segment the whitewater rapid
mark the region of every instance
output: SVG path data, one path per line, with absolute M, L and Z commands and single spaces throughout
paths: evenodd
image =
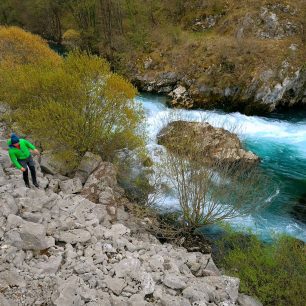
M 302 240 L 306 241 L 306 224 L 292 217 L 290 213 L 291 207 L 306 190 L 306 118 L 293 121 L 244 115 L 239 113 L 225 113 L 221 111 L 189 110 L 177 110 L 171 109 L 166 106 L 164 97 L 153 95 L 141 95 L 136 100 L 143 105 L 147 119 L 147 134 L 149 138 L 148 148 L 154 160 L 154 150 L 159 147 L 156 142 L 156 135 L 168 122 L 179 119 L 200 122 L 205 121 L 216 127 L 222 127 L 236 133 L 247 148 L 257 154 L 261 159 L 262 166 L 271 178 L 271 196 L 266 199 L 267 208 L 258 213 L 233 219 L 228 222 L 233 226 L 242 229 L 249 228 L 265 239 L 269 239 L 275 234 L 285 233 Z M 177 201 L 172 198 L 167 198 L 163 205 L 177 205 Z

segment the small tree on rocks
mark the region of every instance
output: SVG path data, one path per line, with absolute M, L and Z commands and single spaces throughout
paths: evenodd
M 219 161 L 206 160 L 196 154 L 196 150 L 192 150 L 192 139 L 189 144 L 188 154 L 182 156 L 181 150 L 172 150 L 166 152 L 161 159 L 158 169 L 171 187 L 172 187 L 179 202 L 182 218 L 184 225 L 192 230 L 199 227 L 230 219 L 246 214 L 250 214 L 263 207 L 266 203 L 265 201 L 268 196 L 267 184 L 267 180 L 256 166 L 244 163 L 223 163 Z

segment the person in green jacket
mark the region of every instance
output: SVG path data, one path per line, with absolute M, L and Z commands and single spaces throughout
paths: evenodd
M 33 185 L 38 188 L 39 186 L 37 182 L 35 166 L 31 153 L 31 151 L 36 154 L 39 154 L 39 152 L 34 145 L 25 139 L 20 139 L 13 133 L 10 140 L 8 140 L 9 151 L 9 155 L 12 162 L 17 168 L 23 172 L 23 179 L 25 183 L 26 187 L 30 188 L 29 178 L 28 173 L 28 168 L 30 169 Z

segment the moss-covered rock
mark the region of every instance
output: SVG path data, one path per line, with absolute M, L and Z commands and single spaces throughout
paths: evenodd
M 161 130 L 158 136 L 158 143 L 163 145 L 170 150 L 182 155 L 195 157 L 196 156 L 200 159 L 219 163 L 226 162 L 233 162 L 256 163 L 260 160 L 256 155 L 243 149 L 239 138 L 234 134 L 222 128 L 216 128 L 207 123 L 203 123 L 182 121 L 175 121 L 168 124 L 165 128 Z

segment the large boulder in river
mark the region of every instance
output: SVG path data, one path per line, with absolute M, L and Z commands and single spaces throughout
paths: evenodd
M 255 163 L 259 161 L 259 158 L 252 152 L 244 150 L 238 137 L 234 134 L 222 128 L 216 128 L 207 123 L 203 123 L 182 121 L 175 121 L 170 123 L 164 128 L 160 132 L 157 137 L 159 144 L 163 145 L 171 151 L 188 156 L 198 157 L 208 162 L 234 162 Z

